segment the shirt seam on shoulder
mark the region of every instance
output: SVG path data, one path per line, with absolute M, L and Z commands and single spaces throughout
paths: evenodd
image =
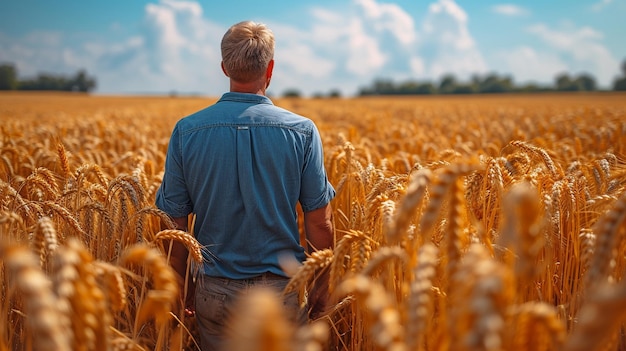
M 286 129 L 294 131 L 305 135 L 309 138 L 312 134 L 311 128 L 300 128 L 287 125 L 279 123 L 214 123 L 208 125 L 200 126 L 188 129 L 180 132 L 181 137 L 184 135 L 188 135 L 196 132 L 201 130 L 214 128 L 229 127 L 235 128 L 244 126 L 251 127 L 270 127 Z

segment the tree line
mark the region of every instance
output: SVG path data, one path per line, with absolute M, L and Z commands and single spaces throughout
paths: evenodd
M 360 89 L 358 95 L 362 96 L 373 95 L 413 95 L 446 94 L 501 93 L 528 93 L 562 91 L 597 91 L 598 87 L 594 77 L 585 73 L 575 76 L 563 73 L 555 77 L 553 85 L 542 85 L 531 83 L 520 85 L 515 84 L 512 77 L 507 75 L 503 76 L 494 73 L 483 76 L 474 75 L 468 82 L 459 81 L 453 74 L 444 75 L 439 82 L 410 80 L 398 83 L 388 79 L 375 79 L 371 86 L 367 86 Z M 40 73 L 36 77 L 20 80 L 15 66 L 10 63 L 0 64 L 0 90 L 45 90 L 91 92 L 97 87 L 96 79 L 89 76 L 85 70 L 80 70 L 71 77 L 46 73 Z M 612 90 L 617 91 L 626 91 L 626 59 L 621 66 L 622 75 L 614 80 Z M 285 97 L 300 97 L 300 92 L 296 89 L 289 89 L 283 93 Z M 328 97 L 340 97 L 341 93 L 336 89 L 329 92 Z M 319 92 L 313 97 L 324 97 Z
M 459 81 L 454 75 L 449 74 L 442 77 L 439 82 L 410 80 L 398 83 L 388 79 L 375 79 L 371 86 L 360 88 L 359 96 L 376 95 L 412 95 L 445 94 L 502 93 L 528 93 L 562 91 L 597 91 L 598 87 L 595 78 L 589 74 L 584 73 L 576 76 L 571 76 L 565 72 L 555 77 L 553 85 L 542 85 L 531 83 L 520 85 L 515 85 L 511 76 L 501 76 L 495 73 L 483 76 L 474 75 L 468 82 Z M 621 65 L 622 75 L 614 80 L 612 90 L 617 91 L 626 91 L 626 59 Z
M 0 90 L 37 90 L 60 91 L 91 92 L 96 88 L 96 78 L 88 76 L 86 70 L 80 70 L 72 76 L 68 76 L 45 73 L 38 74 L 35 78 L 31 78 L 20 80 L 18 77 L 18 72 L 14 64 L 8 63 L 0 64 Z

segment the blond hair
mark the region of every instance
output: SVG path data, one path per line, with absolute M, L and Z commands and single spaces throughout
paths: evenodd
M 225 71 L 231 79 L 240 82 L 248 82 L 256 80 L 264 74 L 268 66 L 269 62 L 273 59 L 275 42 L 273 32 L 263 24 L 257 23 L 250 21 L 244 21 L 231 26 L 224 35 L 221 42 L 221 47 L 222 59 Z

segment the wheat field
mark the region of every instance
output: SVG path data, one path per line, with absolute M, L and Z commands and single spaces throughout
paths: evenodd
M 333 203 L 336 230 L 335 249 L 314 252 L 302 266 L 285 266 L 292 276 L 287 291 L 300 291 L 304 303 L 309 286 L 322 271 L 329 272 L 331 302 L 324 316 L 301 328 L 289 324 L 275 295 L 259 290 L 241 302 L 240 311 L 231 321 L 234 330 L 228 350 L 626 350 L 626 191 L 626 94 L 595 94 L 410 97 L 342 99 L 276 99 L 274 103 L 315 120 L 323 138 L 327 173 L 338 194 Z M 176 312 L 180 309 L 175 275 L 168 265 L 168 243 L 179 240 L 190 249 L 192 262 L 200 262 L 205 251 L 190 233 L 175 230 L 170 219 L 154 207 L 154 196 L 161 180 L 168 137 L 177 119 L 214 102 L 215 98 L 119 97 L 42 93 L 0 93 L 0 350 L 198 350 L 193 321 Z

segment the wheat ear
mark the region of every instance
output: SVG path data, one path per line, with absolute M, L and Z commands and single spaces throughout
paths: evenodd
M 451 311 L 448 321 L 451 335 L 458 335 L 452 340 L 452 349 L 501 350 L 504 345 L 504 339 L 506 320 L 505 310 L 508 305 L 512 303 L 514 295 L 511 272 L 503 265 L 491 258 L 486 248 L 479 244 L 472 244 L 452 279 L 450 301 L 448 307 Z M 473 284 L 467 284 L 469 280 Z
M 404 340 L 404 329 L 401 324 L 400 318 L 400 314 L 393 303 L 394 299 L 389 296 L 381 284 L 363 275 L 360 274 L 347 279 L 337 287 L 337 295 L 342 296 L 350 294 L 354 295 L 358 304 L 365 310 L 370 326 L 371 335 L 376 346 L 382 350 L 403 351 L 407 349 Z
M 510 144 L 530 153 L 539 156 L 542 160 L 546 167 L 550 173 L 552 179 L 559 179 L 563 177 L 563 171 L 559 168 L 557 168 L 555 164 L 551 158 L 545 150 L 539 147 L 535 146 L 523 141 L 511 141 Z
M 47 259 L 56 250 L 58 243 L 57 233 L 53 223 L 50 217 L 42 217 L 38 222 L 36 228 L 31 244 L 35 253 L 39 255 L 41 268 L 45 268 Z
M 369 276 L 379 269 L 382 265 L 391 260 L 396 259 L 405 265 L 408 261 L 408 257 L 405 251 L 401 247 L 397 246 L 392 247 L 382 247 L 375 251 L 372 256 L 368 263 L 360 273 L 365 276 Z
M 122 311 L 126 306 L 128 302 L 127 297 L 128 290 L 126 288 L 120 267 L 101 261 L 96 261 L 93 263 L 96 275 L 102 280 L 101 285 L 105 286 L 108 298 L 112 311 L 117 312 Z
M 410 288 L 410 294 L 408 304 L 409 314 L 409 318 L 407 322 L 406 343 L 409 350 L 421 349 L 421 342 L 429 322 L 429 315 L 433 308 L 432 285 L 436 271 L 438 248 L 431 243 L 427 243 L 420 248 L 418 256 L 419 262 L 413 271 L 414 278 Z
M 59 298 L 58 305 L 64 315 L 69 317 L 69 324 L 63 327 L 73 331 L 74 349 L 98 350 L 107 351 L 110 340 L 109 336 L 110 314 L 107 309 L 105 296 L 96 279 L 96 271 L 93 266 L 94 259 L 82 244 L 76 238 L 70 238 L 65 245 L 58 247 L 53 256 L 54 285 Z
M 58 309 L 57 300 L 52 288 L 52 283 L 40 268 L 36 257 L 25 247 L 2 244 L 0 242 L 0 256 L 8 276 L 10 286 L 16 287 L 24 304 L 28 324 L 31 330 L 33 350 L 39 351 L 50 350 L 68 351 L 72 349 L 70 345 L 72 336 L 62 323 L 64 317 Z
M 148 292 L 144 300 L 138 308 L 136 320 L 136 328 L 150 317 L 154 317 L 158 327 L 164 326 L 169 317 L 170 313 L 178 295 L 178 287 L 175 272 L 167 263 L 165 257 L 155 249 L 143 244 L 138 244 L 129 247 L 124 251 L 120 259 L 120 265 L 138 264 L 143 265 L 152 276 L 152 283 L 153 288 Z
M 165 240 L 173 240 L 182 243 L 186 247 L 190 254 L 193 260 L 198 263 L 203 263 L 202 247 L 195 237 L 191 233 L 184 231 L 172 229 L 169 229 L 158 232 L 154 237 L 152 243 L 156 243 Z
M 287 351 L 292 350 L 293 328 L 286 315 L 280 297 L 275 292 L 263 287 L 254 287 L 246 295 L 242 295 L 238 301 L 231 319 L 227 321 L 227 331 L 226 346 L 223 350 L 242 351 L 254 350 L 261 351 Z
M 551 305 L 541 302 L 527 302 L 520 306 L 515 306 L 508 311 L 516 321 L 515 328 L 515 334 L 511 341 L 511 349 L 523 351 L 542 351 L 557 350 L 561 349 L 566 338 L 566 329 L 564 323 L 558 319 L 556 309 Z
M 406 231 L 412 218 L 416 215 L 415 211 L 420 205 L 424 197 L 427 185 L 430 181 L 431 171 L 427 169 L 422 169 L 413 174 L 405 196 L 402 200 L 401 204 L 396 213 L 395 221 L 390 223 L 387 230 L 387 237 L 389 242 L 393 244 L 400 242 L 402 236 Z
M 295 351 L 322 351 L 326 348 L 324 346 L 329 337 L 329 333 L 328 326 L 324 320 L 316 320 L 315 322 L 299 328 L 296 332 L 295 337 Z
M 57 150 L 63 177 L 66 179 L 66 184 L 69 184 L 67 183 L 70 179 L 74 179 L 70 177 L 72 177 L 72 173 L 71 169 L 67 155 L 67 152 L 64 146 L 60 141 L 57 145 Z
M 347 266 L 346 262 L 352 259 L 361 259 L 359 258 L 353 258 L 349 256 L 353 243 L 358 242 L 363 242 L 367 241 L 371 246 L 373 241 L 365 232 L 354 230 L 350 230 L 344 234 L 335 246 L 334 251 L 334 258 L 331 263 L 329 281 L 329 291 L 333 292 L 339 281 L 345 273 L 348 266 Z
M 327 267 L 333 260 L 333 252 L 330 248 L 313 252 L 304 262 L 292 277 L 282 293 L 287 294 L 294 291 L 301 291 L 311 279 L 316 272 Z
M 586 286 L 588 290 L 594 283 L 606 281 L 609 274 L 611 260 L 615 255 L 614 251 L 616 250 L 619 238 L 618 235 L 619 229 L 626 218 L 626 192 L 624 192 L 616 202 L 612 208 L 603 215 L 594 226 L 594 233 L 596 233 L 596 244 L 589 268 L 586 274 Z
M 444 168 L 432 185 L 432 188 L 430 192 L 430 201 L 425 209 L 420 222 L 420 229 L 423 242 L 428 242 L 432 241 L 432 233 L 444 201 L 449 189 L 459 176 L 466 175 L 480 168 L 479 166 L 473 163 L 468 163 L 466 164 L 457 164 Z
M 623 280 L 616 284 L 602 283 L 594 287 L 590 293 L 587 294 L 587 299 L 580 309 L 577 315 L 578 323 L 567 339 L 563 351 L 588 351 L 603 350 L 606 343 L 610 341 L 619 330 L 621 324 L 624 320 L 626 308 L 626 281 Z

